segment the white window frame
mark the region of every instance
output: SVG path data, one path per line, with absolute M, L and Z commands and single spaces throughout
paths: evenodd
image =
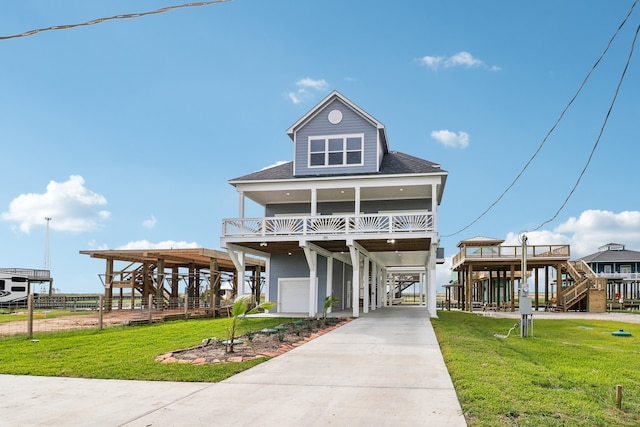
M 309 136 L 308 139 L 307 162 L 308 168 L 325 168 L 359 166 L 364 165 L 364 133 L 357 133 L 355 134 L 321 135 L 322 136 Z M 312 152 L 311 149 L 312 141 L 316 141 L 318 140 L 324 140 L 324 163 L 321 165 L 311 165 L 311 159 Z M 329 139 L 342 139 L 343 142 L 341 151 L 329 151 Z M 347 138 L 359 138 L 361 143 L 359 150 L 347 150 Z M 343 162 L 340 164 L 329 164 L 329 154 L 341 152 L 343 157 Z M 347 163 L 347 153 L 358 151 L 360 152 L 360 163 Z

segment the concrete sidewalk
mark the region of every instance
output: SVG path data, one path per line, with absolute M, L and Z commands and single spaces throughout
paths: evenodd
M 14 426 L 179 426 L 186 425 L 239 426 L 387 426 L 467 426 L 424 307 L 394 307 L 375 310 L 335 330 L 277 357 L 219 383 L 181 383 L 12 376 L 0 376 L 0 424 Z

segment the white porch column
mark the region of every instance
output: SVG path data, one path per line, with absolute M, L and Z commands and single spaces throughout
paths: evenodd
M 236 292 L 235 296 L 236 298 L 242 294 L 244 286 L 245 274 L 246 267 L 245 269 L 246 262 L 245 257 L 245 253 L 242 251 L 234 249 L 230 244 L 227 248 L 227 252 L 236 269 L 237 273 L 236 278 Z
M 326 288 L 326 297 L 330 299 L 333 295 L 333 257 L 328 257 L 327 260 L 327 270 L 326 275 L 327 279 Z M 331 313 L 331 306 L 327 309 L 327 313 Z M 324 306 L 324 301 L 323 304 Z
M 427 301 L 426 306 L 431 318 L 437 318 L 437 312 L 436 293 L 437 289 L 436 276 L 436 256 L 438 244 L 433 244 L 431 250 L 428 262 L 428 268 L 426 269 L 427 281 Z
M 311 216 L 316 216 L 317 214 L 317 189 L 312 187 L 311 192 L 311 213 L 310 211 Z
M 437 210 L 437 205 L 438 207 L 437 198 L 437 186 L 436 184 L 432 184 L 432 199 L 431 197 L 432 208 L 431 208 L 433 215 L 433 230 L 436 231 L 438 230 L 438 224 L 437 217 L 438 219 Z
M 370 261 L 368 257 L 364 256 L 363 280 L 363 313 L 369 313 L 370 297 L 370 281 L 369 277 L 370 269 Z
M 317 252 L 308 248 L 309 247 L 303 247 L 305 255 L 309 268 L 310 272 L 309 277 L 309 317 L 315 317 L 317 313 Z
M 385 287 L 385 282 L 383 273 L 384 269 L 382 267 L 378 267 L 377 276 L 378 274 L 378 298 L 377 300 L 378 308 L 380 308 L 384 305 Z
M 242 191 L 238 191 L 239 199 L 239 218 L 244 218 L 245 205 L 245 201 L 244 192 Z
M 423 304 L 426 308 L 425 287 L 425 274 L 421 273 L 419 275 L 419 306 L 423 306 Z
M 360 277 L 360 253 L 355 247 L 351 246 L 349 248 L 351 257 L 353 273 L 352 282 L 352 313 L 353 317 L 359 317 L 359 299 Z
M 355 187 L 355 200 L 354 205 L 355 205 L 354 209 L 354 213 L 355 215 L 359 215 L 361 210 L 361 188 L 359 187 Z
M 370 304 L 372 310 L 376 310 L 378 303 L 378 266 L 376 262 L 372 262 L 372 269 L 371 276 L 372 280 L 371 285 L 371 289 L 373 294 L 372 296 L 372 300 Z

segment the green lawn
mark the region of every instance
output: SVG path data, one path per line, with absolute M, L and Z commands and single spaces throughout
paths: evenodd
M 516 321 L 512 319 L 500 319 L 465 313 L 441 311 L 432 322 L 465 415 L 470 426 L 638 426 L 640 420 L 640 325 L 588 320 L 534 320 L 534 337 L 521 339 L 517 329 L 506 339 L 497 338 L 493 334 L 506 334 Z M 132 327 L 117 326 L 104 329 L 35 334 L 33 341 L 21 336 L 0 338 L 0 373 L 7 374 L 180 381 L 220 381 L 257 364 L 260 360 L 238 363 L 199 365 L 173 363 L 162 364 L 155 361 L 156 356 L 170 351 L 197 345 L 205 338 L 214 337 L 224 340 L 229 319 L 193 319 Z M 253 318 L 239 322 L 241 335 L 246 330 L 257 330 L 288 322 L 293 319 L 271 318 Z M 615 390 L 618 384 L 624 387 L 622 410 L 616 409 Z M 626 338 L 613 337 L 610 333 L 620 329 L 631 332 L 634 336 Z
M 181 320 L 143 326 L 127 327 L 121 326 L 105 328 L 101 331 L 95 329 L 89 330 L 35 334 L 32 341 L 21 336 L 0 338 L 0 373 L 5 374 L 124 379 L 186 381 L 220 381 L 261 362 L 267 358 L 247 362 L 204 365 L 198 366 L 178 363 L 162 364 L 155 361 L 155 357 L 164 353 L 200 344 L 204 338 L 215 337 L 226 340 L 229 319 Z M 274 318 L 253 318 L 239 321 L 239 336 L 247 330 L 257 330 L 292 321 L 292 319 Z
M 441 311 L 432 322 L 465 416 L 470 426 L 640 426 L 640 325 L 590 320 L 538 320 L 534 318 L 534 337 L 520 338 L 518 328 L 507 339 L 496 338 L 494 334 L 506 334 L 516 321 L 512 319 L 499 319 L 466 313 Z M 616 408 L 616 385 L 623 385 L 622 410 Z M 621 329 L 631 332 L 633 337 L 614 337 L 610 333 Z

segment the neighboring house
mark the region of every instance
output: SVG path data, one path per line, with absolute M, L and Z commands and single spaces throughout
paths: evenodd
M 619 300 L 626 301 L 631 305 L 635 299 L 640 305 L 640 270 L 640 252 L 626 249 L 625 245 L 616 243 L 609 243 L 598 248 L 598 252 L 586 256 L 581 258 L 593 271 L 598 277 L 607 279 L 607 300 Z
M 326 296 L 336 296 L 340 302 L 334 305 L 334 309 L 351 309 L 354 315 L 391 304 L 394 292 L 389 292 L 395 277 L 410 275 L 419 279 L 415 286 L 421 291 L 420 304 L 425 305 L 431 316 L 436 316 L 436 261 L 444 262 L 443 251 L 438 249 L 439 240 L 437 207 L 442 199 L 447 173 L 437 164 L 389 149 L 386 130 L 383 124 L 339 93 L 334 91 L 285 131 L 293 141 L 293 161 L 249 174 L 229 181 L 237 189 L 239 197 L 238 218 L 224 219 L 221 243 L 234 261 L 238 271 L 244 271 L 243 262 L 244 253 L 266 257 L 266 298 L 277 303 L 277 311 L 285 313 L 305 313 L 312 317 L 322 311 Z M 264 208 L 264 218 L 245 218 L 245 200 L 251 200 Z

